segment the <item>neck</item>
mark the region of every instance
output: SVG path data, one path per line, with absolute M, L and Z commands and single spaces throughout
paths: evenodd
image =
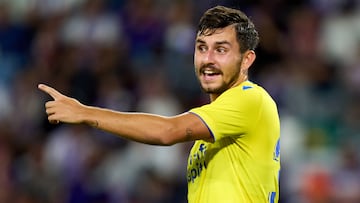
M 238 81 L 232 85 L 229 89 L 230 89 L 239 85 L 245 81 L 249 80 L 248 79 L 248 76 L 246 75 L 241 75 Z M 218 97 L 223 93 L 218 94 L 212 93 L 213 94 L 209 94 L 210 102 L 211 102 L 215 101 L 217 97 Z
M 209 95 L 210 99 L 210 102 L 212 102 L 216 100 L 216 98 L 221 94 L 211 94 Z

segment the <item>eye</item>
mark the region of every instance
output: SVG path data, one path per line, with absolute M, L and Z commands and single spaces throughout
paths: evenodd
M 198 47 L 197 45 L 197 50 L 201 52 L 206 52 L 207 51 L 207 47 L 204 45 L 199 45 Z
M 224 47 L 219 47 L 215 50 L 219 53 L 226 53 L 227 51 L 228 50 Z

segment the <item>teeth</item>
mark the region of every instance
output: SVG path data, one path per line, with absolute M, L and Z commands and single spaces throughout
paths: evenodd
M 206 70 L 203 72 L 206 74 L 214 74 L 215 72 L 214 71 Z

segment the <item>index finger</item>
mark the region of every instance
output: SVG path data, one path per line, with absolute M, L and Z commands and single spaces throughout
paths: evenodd
M 56 100 L 63 96 L 62 94 L 55 89 L 49 86 L 43 84 L 39 84 L 38 86 L 38 90 L 39 89 L 48 94 L 55 100 Z

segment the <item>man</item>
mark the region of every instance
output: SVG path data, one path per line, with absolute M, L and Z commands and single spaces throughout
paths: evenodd
M 204 91 L 209 94 L 211 103 L 191 110 L 180 115 L 169 117 L 143 113 L 132 113 L 118 112 L 106 109 L 83 105 L 76 100 L 63 95 L 54 89 L 41 83 L 38 88 L 49 94 L 54 100 L 46 103 L 46 112 L 51 123 L 63 122 L 68 123 L 83 123 L 137 142 L 156 145 L 171 145 L 182 142 L 195 141 L 188 160 L 188 202 L 241 202 L 245 203 L 277 202 L 279 194 L 280 146 L 279 119 L 276 104 L 264 89 L 248 80 L 248 70 L 256 58 L 254 51 L 258 43 L 259 37 L 254 25 L 243 12 L 234 9 L 218 6 L 207 10 L 200 21 L 196 38 L 194 61 L 195 71 L 201 86 Z

